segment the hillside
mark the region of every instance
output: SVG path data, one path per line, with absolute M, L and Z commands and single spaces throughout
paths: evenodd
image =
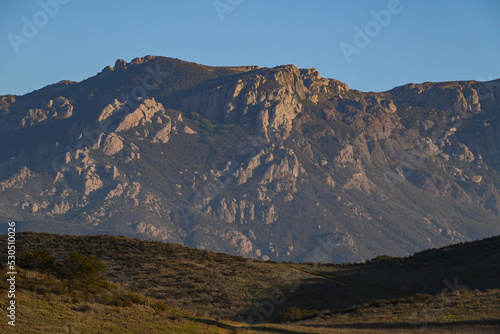
M 17 237 L 18 273 L 19 328 L 32 327 L 33 332 L 66 333 L 71 326 L 73 332 L 86 333 L 98 328 L 104 333 L 112 331 L 137 332 L 139 319 L 145 319 L 150 333 L 159 333 L 168 329 L 173 333 L 324 333 L 371 332 L 390 333 L 402 330 L 419 332 L 426 327 L 434 333 L 497 333 L 500 327 L 500 288 L 498 278 L 500 271 L 500 237 L 425 251 L 406 258 L 377 257 L 363 264 L 303 264 L 266 262 L 189 248 L 161 242 L 109 236 L 76 236 L 30 233 L 19 233 Z M 72 280 L 58 275 L 55 269 L 48 270 L 39 262 L 28 260 L 27 253 L 41 250 L 54 257 L 57 266 L 64 266 L 71 254 L 78 253 L 103 262 L 105 279 L 110 282 L 95 289 L 94 283 L 85 284 L 82 277 Z M 0 240 L 0 247 L 7 247 L 4 234 Z M 6 262 L 2 253 L 2 263 Z
M 63 81 L 22 96 L 0 96 L 0 214 L 3 221 L 18 221 L 18 229 L 52 233 L 121 235 L 157 240 L 257 259 L 300 262 L 313 257 L 318 245 L 327 244 L 335 250 L 320 258 L 320 262 L 348 262 L 363 261 L 381 254 L 404 256 L 426 249 L 500 234 L 500 121 L 500 81 L 481 82 L 471 81 L 411 84 L 380 93 L 355 91 L 336 79 L 323 78 L 315 69 L 298 69 L 292 64 L 273 68 L 245 67 L 209 67 L 170 58 L 148 56 L 127 62 L 119 60 L 96 75 L 81 82 Z

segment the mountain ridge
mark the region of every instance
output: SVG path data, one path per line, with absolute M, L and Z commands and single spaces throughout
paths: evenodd
M 328 254 L 330 261 L 358 261 L 383 253 L 400 256 L 426 248 L 484 237 L 500 232 L 498 221 L 500 206 L 499 184 L 500 146 L 500 81 L 483 82 L 469 81 L 438 83 L 408 84 L 382 93 L 360 92 L 335 79 L 325 79 L 314 69 L 299 69 L 291 64 L 266 69 L 253 66 L 231 67 L 208 67 L 171 58 L 147 56 L 127 62 L 119 60 L 96 75 L 78 83 L 63 81 L 22 96 L 9 95 L 0 97 L 0 204 L 6 219 L 22 221 L 61 221 L 94 229 L 136 235 L 263 259 L 298 260 L 310 257 L 319 240 L 325 240 L 335 249 Z

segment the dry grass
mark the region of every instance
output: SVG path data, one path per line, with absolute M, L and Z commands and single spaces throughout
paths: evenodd
M 104 305 L 97 303 L 69 303 L 62 298 L 56 296 L 42 297 L 34 293 L 23 291 L 17 297 L 18 308 L 16 316 L 16 332 L 21 333 L 93 333 L 211 333 L 219 333 L 219 327 L 205 323 L 203 319 L 196 321 L 185 313 L 170 307 L 160 310 L 155 310 L 155 301 L 144 304 L 126 308 Z
M 442 277 L 454 278 L 456 269 L 460 279 L 475 278 L 474 283 L 487 287 L 498 283 L 495 273 L 498 269 L 496 243 L 484 242 L 483 249 L 477 249 L 478 256 L 475 267 L 488 266 L 489 272 L 471 272 L 466 276 L 467 267 L 463 262 L 464 254 L 472 254 L 470 250 L 457 247 L 448 252 L 437 263 L 430 258 L 439 258 L 435 252 L 403 261 L 363 265 L 297 265 L 260 262 L 224 254 L 217 254 L 174 245 L 108 236 L 81 237 L 46 235 L 23 233 L 18 235 L 18 244 L 47 251 L 59 261 L 74 252 L 96 256 L 106 265 L 105 275 L 114 283 L 104 285 L 76 284 L 67 278 L 57 276 L 46 270 L 18 270 L 17 285 L 17 332 L 24 333 L 296 333 L 500 333 L 500 289 L 461 290 L 441 293 L 431 285 L 426 292 L 400 298 L 399 291 L 416 289 L 424 276 L 435 275 L 442 287 Z M 263 319 L 266 323 L 255 326 L 227 321 L 240 313 L 245 320 L 245 312 L 255 311 L 254 300 L 270 300 L 273 288 L 278 288 L 286 298 L 283 303 L 275 303 L 272 315 Z M 3 260 L 0 275 L 0 308 L 6 308 L 6 268 Z M 404 285 L 396 281 L 383 283 L 388 274 L 398 278 Z M 275 319 L 294 322 L 277 324 L 268 322 Z M 297 283 L 296 290 L 287 292 L 287 287 Z M 440 267 L 441 272 L 434 273 L 436 266 Z M 291 312 L 282 312 L 294 306 Z

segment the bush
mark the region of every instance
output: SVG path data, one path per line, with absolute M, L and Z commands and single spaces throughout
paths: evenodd
M 129 299 L 135 304 L 142 304 L 144 302 L 143 297 L 135 293 L 129 292 L 124 295 Z
M 388 255 L 380 255 L 368 261 L 367 262 L 371 264 L 392 263 L 398 262 L 401 260 L 400 258 Z
M 433 300 L 434 298 L 435 297 L 429 294 L 417 293 L 417 294 L 411 297 L 410 297 L 412 301 L 416 302 L 420 302 L 427 303 Z
M 32 250 L 26 251 L 20 250 L 18 257 L 18 266 L 24 269 L 32 270 L 36 270 L 48 272 L 56 272 L 58 271 L 57 267 L 55 263 L 55 258 L 45 251 L 39 250 Z
M 129 307 L 133 305 L 133 302 L 125 296 L 121 295 L 114 295 L 109 302 L 108 305 L 122 307 Z
M 158 314 L 159 314 L 167 309 L 167 305 L 162 301 L 154 301 L 151 306 L 157 315 Z
M 301 103 L 303 105 L 312 105 L 316 104 L 311 100 L 309 99 L 305 99 L 303 100 L 299 99 L 299 103 Z
M 83 312 L 88 312 L 92 310 L 92 307 L 87 303 L 85 303 L 80 305 L 74 310 L 78 311 Z
M 127 291 L 123 292 L 117 291 L 109 291 L 103 289 L 100 293 L 95 296 L 95 302 L 105 305 L 121 307 L 130 307 L 135 304 L 140 304 L 144 303 L 144 298 L 137 294 Z
M 88 256 L 78 253 L 73 253 L 72 255 L 64 260 L 62 269 L 65 277 L 74 280 L 79 280 L 80 282 L 98 286 L 105 286 L 107 283 L 106 277 L 102 274 L 105 269 L 104 264 L 100 260 L 93 256 Z
M 311 317 L 315 314 L 313 312 L 309 310 L 303 310 L 297 307 L 293 306 L 292 306 L 283 311 L 278 314 L 278 322 L 291 322 L 300 320 Z
M 197 120 L 198 120 L 202 118 L 200 114 L 196 112 L 191 112 L 190 115 L 191 118 Z

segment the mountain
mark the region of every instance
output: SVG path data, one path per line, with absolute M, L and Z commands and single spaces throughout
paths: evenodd
M 500 236 L 421 252 L 406 258 L 379 256 L 362 264 L 277 263 L 273 261 L 263 261 L 190 248 L 169 243 L 103 235 L 79 236 L 25 232 L 16 234 L 16 295 L 18 314 L 15 326 L 23 332 L 43 333 L 70 332 L 106 332 L 134 333 L 146 330 L 151 333 L 345 333 L 390 333 L 399 332 L 420 333 L 427 329 L 433 333 L 497 333 L 500 325 L 500 260 Z M 8 291 L 7 254 L 3 252 L 0 290 Z M 101 267 L 104 276 L 98 279 L 90 269 L 93 265 Z M 5 233 L 0 239 L 0 247 L 8 247 Z M 70 268 L 80 268 L 77 275 L 67 274 Z
M 410 84 L 380 93 L 356 91 L 337 80 L 324 78 L 314 69 L 298 69 L 293 64 L 264 69 L 254 66 L 232 67 L 211 67 L 169 58 L 148 56 L 127 62 L 118 60 L 95 76 L 80 82 L 62 81 L 22 96 L 0 96 L 0 210 L 3 220 L 17 220 L 18 229 L 73 234 L 112 234 L 153 239 L 265 260 L 327 262 L 362 261 L 381 254 L 404 256 L 425 249 L 482 238 L 500 233 L 500 80 L 485 82 L 468 81 L 437 83 Z

